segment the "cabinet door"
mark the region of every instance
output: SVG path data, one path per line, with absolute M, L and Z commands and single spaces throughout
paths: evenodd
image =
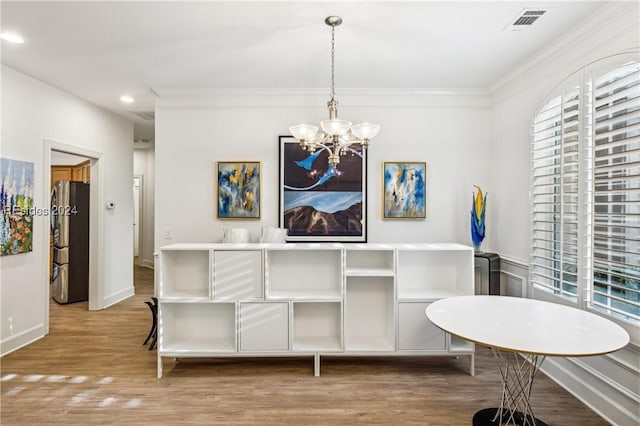
M 90 183 L 90 164 L 91 163 L 87 162 L 83 164 L 82 169 L 82 181 L 86 183 Z
M 54 182 L 61 180 L 72 180 L 72 174 L 71 167 L 67 166 L 51 166 L 51 187 L 53 188 Z
M 288 351 L 288 303 L 284 302 L 276 303 L 240 303 L 240 351 Z
M 446 336 L 444 332 L 431 323 L 426 316 L 425 310 L 429 303 L 398 303 L 399 315 L 399 350 L 419 350 L 442 351 L 446 350 Z
M 262 253 L 258 250 L 216 250 L 214 253 L 214 298 L 219 299 L 248 298 L 262 298 Z
M 75 181 L 83 182 L 83 179 L 82 166 L 77 166 L 71 169 L 73 170 L 71 172 L 72 176 L 72 180 Z

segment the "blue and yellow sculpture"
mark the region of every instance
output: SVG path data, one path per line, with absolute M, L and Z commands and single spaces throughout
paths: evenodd
M 486 200 L 487 194 L 483 195 L 481 188 L 479 186 L 473 185 L 478 190 L 477 194 L 473 193 L 471 215 L 471 234 L 475 250 L 479 251 L 480 246 L 485 236 L 485 218 Z

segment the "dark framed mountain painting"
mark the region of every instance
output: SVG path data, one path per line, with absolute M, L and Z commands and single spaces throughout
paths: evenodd
M 296 139 L 291 136 L 279 136 L 279 227 L 288 229 L 287 241 L 323 242 L 367 242 L 367 220 L 366 177 L 367 171 L 366 150 L 355 144 L 348 148 L 346 153 L 340 157 L 340 163 L 334 166 L 328 163 L 328 153 L 326 149 L 319 149 L 314 152 L 303 151 Z

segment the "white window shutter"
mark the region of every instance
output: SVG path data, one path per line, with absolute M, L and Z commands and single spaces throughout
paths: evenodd
M 593 238 L 592 305 L 613 315 L 640 320 L 640 67 L 638 63 L 632 63 L 593 78 L 593 161 L 592 165 L 593 181 Z

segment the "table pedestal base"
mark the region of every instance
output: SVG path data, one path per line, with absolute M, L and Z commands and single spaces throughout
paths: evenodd
M 532 354 L 525 357 L 515 352 L 505 351 L 492 347 L 491 349 L 501 376 L 503 388 L 500 407 L 495 409 L 489 409 L 493 414 L 493 418 L 487 417 L 493 423 L 477 423 L 481 424 L 506 425 L 511 424 L 527 426 L 536 426 L 544 423 L 538 421 L 535 417 L 529 401 L 535 375 L 544 360 L 544 356 Z M 474 416 L 474 426 L 476 416 L 484 417 L 489 410 L 482 410 Z M 484 415 L 479 416 L 480 412 Z
M 503 424 L 512 424 L 524 426 L 534 425 L 539 426 L 549 426 L 539 419 L 533 419 L 527 415 L 526 419 L 524 414 L 518 411 L 514 412 L 511 418 L 511 413 L 505 412 L 503 414 L 502 422 L 499 421 L 497 414 L 500 409 L 498 408 L 488 408 L 479 411 L 474 415 L 472 424 L 475 426 L 497 426 Z

